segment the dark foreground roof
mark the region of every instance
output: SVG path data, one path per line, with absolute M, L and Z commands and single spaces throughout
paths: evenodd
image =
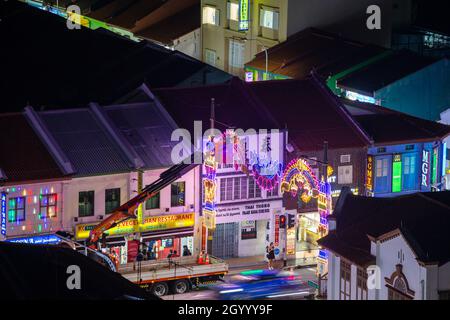
M 187 86 L 193 83 L 202 84 L 202 81 L 212 83 L 227 81 L 230 77 L 227 73 L 175 51 L 143 41 L 138 43 L 119 36 L 101 28 L 94 31 L 89 29 L 71 30 L 67 28 L 65 20 L 58 16 L 16 1 L 0 1 L 0 23 L 1 59 L 8 62 L 2 64 L 0 87 L 2 94 L 2 107 L 0 111 L 22 111 L 27 104 L 32 105 L 38 109 L 42 106 L 48 108 L 70 108 L 84 106 L 93 101 L 103 105 L 109 104 L 146 82 L 151 88 L 176 86 L 180 85 Z
M 357 122 L 376 144 L 389 143 L 402 143 L 439 140 L 444 138 L 450 134 L 450 126 L 436 122 L 423 119 L 372 104 L 344 99 L 341 100 Z
M 339 198 L 334 215 L 337 222 L 337 230 L 319 240 L 320 245 L 362 266 L 372 262 L 374 258 L 370 253 L 370 245 L 369 236 L 376 238 L 393 231 L 399 229 L 420 261 L 426 263 L 437 263 L 441 265 L 450 261 L 450 235 L 448 231 L 450 227 L 450 191 L 436 193 L 420 193 L 392 198 L 369 198 L 345 193 Z
M 99 300 L 134 299 L 157 300 L 154 296 L 147 293 L 141 288 L 125 279 L 120 274 L 110 271 L 98 263 L 71 249 L 62 247 L 33 245 L 0 242 L 0 281 L 1 285 L 0 296 L 2 300 L 28 299 L 37 300 Z M 69 290 L 66 283 L 69 276 L 66 269 L 72 265 L 80 266 L 81 275 L 81 290 Z
M 268 49 L 269 60 L 269 64 L 268 68 L 270 72 L 296 79 L 302 79 L 308 76 L 313 69 L 319 74 L 324 77 L 336 74 L 385 52 L 387 50 L 380 47 L 364 44 L 346 39 L 334 34 L 313 28 L 308 28 L 289 37 L 286 41 Z M 264 70 L 266 61 L 265 56 L 265 51 L 257 54 L 255 58 L 246 64 L 246 66 Z
M 373 96 L 375 92 L 399 80 L 424 68 L 436 62 L 437 60 L 433 58 L 421 56 L 412 52 L 405 50 L 401 50 L 390 55 L 350 74 L 338 81 L 338 86 L 343 88 L 369 96 Z
M 60 169 L 44 145 L 34 131 L 23 114 L 19 113 L 13 114 L 0 114 L 0 168 L 6 176 L 7 182 L 15 183 L 20 182 L 62 178 L 64 174 Z M 0 174 L 0 181 L 3 179 Z

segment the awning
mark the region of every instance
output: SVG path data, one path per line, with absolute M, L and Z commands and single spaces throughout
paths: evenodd
M 164 238 L 175 237 L 184 237 L 193 236 L 194 232 L 194 228 L 192 227 L 188 227 L 186 228 L 181 228 L 166 230 L 157 231 L 142 233 L 143 242 L 144 241 L 145 241 Z

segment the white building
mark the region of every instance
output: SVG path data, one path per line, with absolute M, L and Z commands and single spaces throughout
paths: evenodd
M 450 222 L 450 192 L 415 194 L 392 199 L 357 197 L 346 193 L 340 198 L 334 213 L 333 231 L 319 242 L 328 252 L 328 271 L 326 289 L 328 300 L 437 300 L 450 298 L 450 253 L 447 232 Z

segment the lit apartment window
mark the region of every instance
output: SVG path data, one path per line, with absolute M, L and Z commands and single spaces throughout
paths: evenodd
M 15 198 L 10 198 L 8 202 L 8 222 L 12 222 L 23 221 L 25 220 L 25 197 L 19 197 Z
M 229 66 L 233 68 L 243 69 L 244 65 L 244 52 L 245 46 L 243 42 L 233 40 L 229 40 Z
M 231 2 L 229 1 L 227 5 L 227 18 L 228 20 L 237 21 L 235 22 L 239 21 L 239 4 L 235 2 Z
M 220 23 L 219 18 L 220 20 L 220 14 L 219 10 L 213 7 L 207 6 L 203 7 L 202 23 L 205 24 L 209 24 L 218 26 Z
M 216 61 L 217 57 L 216 56 L 216 51 L 208 49 L 205 49 L 205 62 L 210 65 L 215 66 L 216 66 Z
M 56 210 L 57 194 L 47 194 L 45 195 L 41 195 L 40 198 L 40 217 L 43 218 L 55 218 L 57 213 Z
M 270 29 L 277 30 L 279 29 L 279 12 L 275 9 L 274 8 L 262 7 L 260 10 L 260 25 L 261 27 Z
M 171 184 L 171 207 L 185 206 L 185 182 L 176 182 Z

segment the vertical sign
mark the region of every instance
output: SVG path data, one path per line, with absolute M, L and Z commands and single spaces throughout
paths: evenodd
M 286 251 L 287 255 L 294 255 L 296 254 L 296 250 L 295 246 L 296 242 L 296 235 L 295 228 L 290 228 L 286 230 L 288 231 L 287 232 L 286 237 L 287 235 L 286 246 L 287 246 Z
M 213 135 L 207 143 L 207 151 L 204 156 L 203 175 L 204 201 L 203 209 L 204 221 L 205 224 L 208 229 L 215 229 L 216 225 L 216 187 L 217 183 L 216 179 L 217 163 L 215 158 L 217 153 L 215 152 L 216 146 L 214 142 L 214 138 Z
M 249 0 L 240 0 L 239 5 L 239 31 L 247 31 L 249 28 Z
M 373 190 L 373 156 L 369 156 L 368 155 L 367 160 L 366 177 L 367 175 L 366 187 L 367 191 L 372 192 Z
M 1 216 L 0 214 L 1 224 L 1 234 L 4 236 L 6 236 L 6 193 L 2 191 L 0 200 L 1 208 L 1 212 L 0 210 Z
M 277 247 L 278 247 L 279 243 L 280 231 L 280 217 L 281 216 L 277 215 L 275 217 L 275 229 L 274 246 Z
M 428 188 L 429 186 L 429 182 L 430 162 L 430 152 L 427 150 L 423 150 L 422 157 L 421 176 L 422 174 L 421 183 L 422 187 L 424 187 Z
M 397 154 L 395 155 L 394 156 L 393 162 L 392 181 L 392 192 L 396 193 L 397 192 L 401 192 L 402 186 L 402 161 L 401 154 Z
M 432 165 L 431 176 L 431 183 L 433 186 L 438 183 L 438 176 L 437 171 L 438 173 L 438 148 L 434 148 L 433 151 Z
M 143 187 L 143 171 L 141 170 L 139 170 L 137 174 L 138 174 L 137 181 L 137 189 L 139 195 L 142 191 Z M 138 206 L 137 211 L 138 225 L 141 225 L 143 220 L 143 205 L 142 203 Z

